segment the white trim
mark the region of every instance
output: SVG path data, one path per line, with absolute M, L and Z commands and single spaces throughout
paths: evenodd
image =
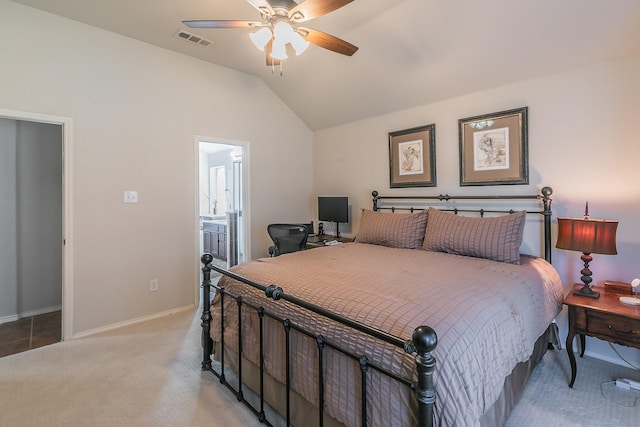
M 8 315 L 10 316 L 6 316 L 0 317 L 0 324 L 12 322 L 19 320 L 19 319 L 18 315 Z
M 23 318 L 36 316 L 53 312 L 60 311 L 62 308 L 61 304 L 56 306 L 53 306 L 34 310 L 30 310 L 22 313 L 19 313 L 19 318 Z
M 72 162 L 73 144 L 73 120 L 68 117 L 57 116 L 28 112 L 0 109 L 0 117 L 12 119 L 61 125 L 63 132 L 62 140 L 63 148 L 63 206 L 63 238 L 66 243 L 63 247 L 62 290 L 63 294 L 62 307 L 63 314 L 62 323 L 62 341 L 72 336 L 73 326 L 73 212 L 72 208 L 73 192 L 73 166 Z
M 61 304 L 56 306 L 43 308 L 32 310 L 17 314 L 8 316 L 0 317 L 0 324 L 17 321 L 22 318 L 32 317 L 53 312 L 60 311 L 62 308 Z
M 82 338 L 99 333 L 104 332 L 139 323 L 183 312 L 184 311 L 193 310 L 197 308 L 197 305 L 187 305 L 181 307 L 133 319 L 106 326 L 93 329 L 75 334 L 70 339 L 75 339 Z
M 242 177 L 243 181 L 243 204 L 244 208 L 243 213 L 243 225 L 245 234 L 245 249 L 244 260 L 247 261 L 252 259 L 251 236 L 251 209 L 250 196 L 251 192 L 250 179 L 251 164 L 250 143 L 247 142 L 244 146 L 243 155 L 243 169 L 242 167 L 243 175 Z
M 200 256 L 201 258 L 200 219 L 199 221 L 200 213 L 200 165 L 199 136 L 194 137 L 195 148 L 194 150 L 195 154 L 193 157 L 195 160 L 194 171 L 194 182 L 193 193 L 195 206 L 194 211 L 196 214 L 196 219 L 194 222 L 194 226 L 195 240 L 196 244 L 194 250 L 194 257 L 196 265 L 196 271 L 200 271 L 201 267 Z M 200 300 L 200 287 L 201 275 L 198 273 L 194 299 L 194 304 L 198 307 Z

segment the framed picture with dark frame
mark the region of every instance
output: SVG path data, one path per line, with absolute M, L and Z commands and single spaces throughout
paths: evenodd
M 390 188 L 411 187 L 431 187 L 436 186 L 435 136 L 435 124 L 427 125 L 389 133 L 389 158 Z
M 471 117 L 459 120 L 460 186 L 489 185 L 527 184 L 529 180 L 528 159 L 528 107 Z

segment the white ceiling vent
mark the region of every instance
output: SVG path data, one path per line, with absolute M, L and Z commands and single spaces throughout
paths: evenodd
M 204 38 L 188 32 L 183 30 L 179 30 L 173 35 L 176 37 L 190 42 L 198 45 L 206 47 L 213 43 L 213 41 Z

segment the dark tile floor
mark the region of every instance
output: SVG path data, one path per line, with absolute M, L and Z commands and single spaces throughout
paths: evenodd
M 9 355 L 52 344 L 61 341 L 61 311 L 57 311 L 31 317 L 22 318 L 16 321 L 0 324 L 0 358 Z

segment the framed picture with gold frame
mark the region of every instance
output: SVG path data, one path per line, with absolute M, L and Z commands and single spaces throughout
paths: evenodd
M 436 186 L 435 137 L 435 124 L 432 124 L 389 133 L 389 158 L 390 188 L 411 187 L 431 187 Z
M 460 169 L 460 186 L 520 184 L 528 184 L 529 180 L 528 159 L 528 107 L 516 109 L 461 119 L 459 121 Z

